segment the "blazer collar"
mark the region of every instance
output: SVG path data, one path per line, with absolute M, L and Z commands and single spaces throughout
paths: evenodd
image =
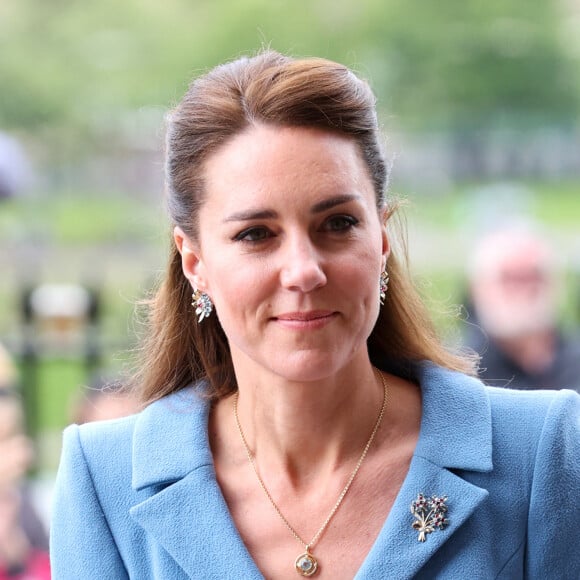
M 490 403 L 485 387 L 478 381 L 424 362 L 416 367 L 415 377 L 422 389 L 422 418 L 420 436 L 409 471 L 382 530 L 357 575 L 360 579 L 382 577 L 386 569 L 399 579 L 412 578 L 470 516 L 487 496 L 487 491 L 470 483 L 450 469 L 486 472 L 492 469 L 492 443 Z M 152 404 L 141 413 L 136 422 L 133 447 L 133 487 L 139 489 L 160 484 L 164 488 L 131 509 L 131 516 L 157 538 L 185 572 L 194 577 L 200 572 L 199 553 L 205 554 L 214 567 L 207 577 L 235 577 L 262 578 L 235 528 L 216 481 L 207 430 L 209 405 L 196 389 L 188 388 Z M 413 519 L 408 508 L 418 493 L 448 496 L 450 525 L 443 530 L 428 534 L 426 543 L 418 542 L 418 532 L 411 527 Z M 228 538 L 225 555 L 223 538 Z
M 419 363 L 412 374 L 422 388 L 422 412 L 421 431 L 415 453 L 442 467 L 486 472 L 492 469 L 491 409 L 487 391 L 479 380 L 427 363 Z M 133 488 L 138 489 L 159 483 L 176 481 L 201 465 L 213 465 L 207 430 L 207 423 L 210 406 L 203 396 L 203 389 L 190 387 L 150 404 L 138 417 L 135 428 L 133 448 Z
M 492 432 L 490 403 L 487 391 L 480 381 L 436 366 L 430 363 L 422 363 L 415 368 L 414 377 L 421 386 L 422 396 L 422 415 L 420 435 L 409 470 L 387 520 L 374 545 L 357 574 L 355 579 L 383 578 L 386 569 L 390 576 L 401 580 L 412 579 L 428 561 L 460 528 L 488 496 L 488 491 L 471 483 L 452 470 L 487 472 L 492 470 Z M 410 511 L 411 503 L 419 493 L 448 497 L 448 526 L 427 535 L 426 542 L 418 542 L 418 532 L 412 528 L 413 517 Z
M 420 436 L 414 455 L 425 458 L 441 467 L 486 472 L 492 470 L 492 439 L 491 408 L 487 390 L 479 380 L 437 366 L 431 363 L 422 363 L 417 366 L 416 377 L 421 386 L 422 396 L 422 416 Z
M 210 404 L 200 394 L 200 389 L 188 387 L 153 403 L 144 409 L 138 417 L 135 426 L 133 442 L 133 488 L 137 490 L 153 485 L 173 482 L 183 478 L 189 473 L 204 465 L 214 465 L 209 443 L 207 427 Z

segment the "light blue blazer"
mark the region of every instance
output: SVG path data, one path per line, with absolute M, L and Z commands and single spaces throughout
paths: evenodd
M 479 381 L 426 363 L 419 368 L 417 379 L 421 384 L 423 413 L 420 437 L 405 481 L 375 543 L 355 577 L 359 579 L 498 579 L 577 580 L 580 576 L 579 544 L 580 540 L 580 397 L 572 391 L 523 392 L 484 387 Z M 237 531 L 216 480 L 207 431 L 208 405 L 191 387 L 160 400 L 133 417 L 66 429 L 63 452 L 56 485 L 51 532 L 52 567 L 54 580 L 104 579 L 109 580 L 258 579 L 262 577 Z M 426 535 L 426 542 L 419 542 L 409 505 L 421 493 L 447 496 L 449 526 Z

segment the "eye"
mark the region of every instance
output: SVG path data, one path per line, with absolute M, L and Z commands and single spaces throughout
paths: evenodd
M 352 216 L 346 215 L 337 215 L 329 218 L 325 221 L 323 225 L 323 229 L 328 231 L 335 232 L 339 232 L 348 230 L 359 223 L 359 220 Z
M 249 228 L 245 229 L 239 233 L 233 238 L 235 241 L 250 242 L 261 242 L 273 236 L 272 232 L 268 228 L 262 227 L 254 226 Z

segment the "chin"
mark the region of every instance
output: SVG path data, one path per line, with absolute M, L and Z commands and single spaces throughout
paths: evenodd
M 289 381 L 296 382 L 311 382 L 324 379 L 336 372 L 344 365 L 344 360 L 338 361 L 335 355 L 316 353 L 308 353 L 303 352 L 290 355 L 281 360 L 271 360 L 269 366 L 273 373 Z

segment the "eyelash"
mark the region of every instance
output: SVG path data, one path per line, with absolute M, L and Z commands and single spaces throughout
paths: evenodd
M 267 228 L 260 226 L 253 226 L 246 229 L 241 232 L 233 237 L 234 241 L 238 241 L 250 243 L 258 243 L 263 241 L 272 236 L 272 232 Z M 250 239 L 251 235 L 256 235 L 257 233 L 266 234 L 258 239 Z
M 359 221 L 358 219 L 352 216 L 348 215 L 337 215 L 331 217 L 325 221 L 324 225 L 335 223 L 338 221 L 342 221 L 342 227 L 335 229 L 330 228 L 330 231 L 337 232 L 345 231 L 350 229 L 355 226 L 358 225 Z
M 359 220 L 353 216 L 347 215 L 335 215 L 327 219 L 322 225 L 321 230 L 332 233 L 342 233 L 347 231 L 359 224 Z M 253 244 L 258 244 L 274 236 L 270 229 L 263 226 L 252 226 L 242 231 L 234 236 L 233 240 Z M 339 227 L 331 227 L 340 221 Z

